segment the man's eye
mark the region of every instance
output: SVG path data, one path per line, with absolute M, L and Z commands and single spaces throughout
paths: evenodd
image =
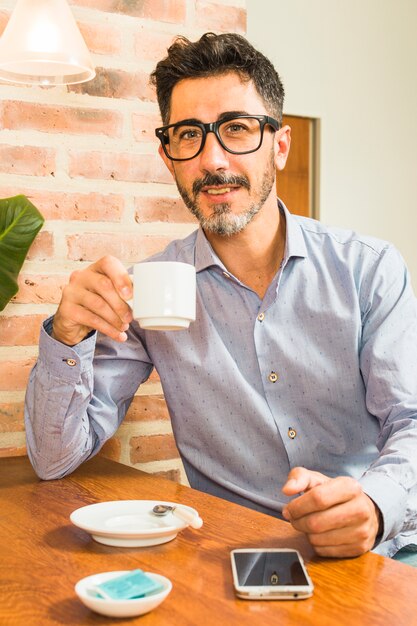
M 231 121 L 230 123 L 226 124 L 223 128 L 222 132 L 230 136 L 230 137 L 235 136 L 243 136 L 251 132 L 251 128 L 245 123 L 238 121 Z
M 184 141 L 196 139 L 200 137 L 202 132 L 198 129 L 183 129 L 179 134 L 179 141 L 184 140 Z
M 235 123 L 228 126 L 227 130 L 234 133 L 243 132 L 247 130 L 247 128 L 241 124 Z

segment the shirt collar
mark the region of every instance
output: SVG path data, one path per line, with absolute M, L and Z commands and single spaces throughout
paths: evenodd
M 278 208 L 286 221 L 286 242 L 284 258 L 284 266 L 291 257 L 307 257 L 307 250 L 301 225 L 298 221 L 288 210 L 282 201 L 278 198 Z M 211 246 L 200 226 L 197 233 L 195 248 L 195 265 L 197 273 L 212 266 L 217 266 L 227 271 L 227 269 L 218 257 Z
M 285 215 L 286 225 L 286 243 L 284 257 L 284 264 L 292 257 L 307 257 L 308 255 L 302 226 L 298 218 L 290 213 L 284 203 L 278 198 L 278 207 L 281 212 L 281 215 Z

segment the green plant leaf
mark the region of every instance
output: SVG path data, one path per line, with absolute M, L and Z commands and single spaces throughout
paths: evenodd
M 44 223 L 44 218 L 35 206 L 23 194 L 14 197 L 0 200 L 0 311 L 4 309 L 8 302 L 18 291 L 17 278 L 31 244 Z

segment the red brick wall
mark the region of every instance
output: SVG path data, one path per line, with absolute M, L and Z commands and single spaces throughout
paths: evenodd
M 36 358 L 39 327 L 43 320 L 54 312 L 69 272 L 84 267 L 107 252 L 117 255 L 127 266 L 162 248 L 173 238 L 185 236 L 196 226 L 179 198 L 175 187 L 157 152 L 153 129 L 160 121 L 154 94 L 148 84 L 148 76 L 176 33 L 195 39 L 207 30 L 246 32 L 245 0 L 117 0 L 70 0 L 70 5 L 96 65 L 97 78 L 79 86 L 44 88 L 0 83 L 0 198 L 23 193 L 30 197 L 46 218 L 45 226 L 35 241 L 21 272 L 19 293 L 0 315 L 0 456 L 26 454 L 23 420 L 24 392 L 30 370 Z M 168 415 L 158 376 L 154 373 L 150 380 L 138 391 L 126 419 L 113 439 L 106 444 L 102 454 L 153 473 L 163 473 L 176 480 L 184 479 L 183 471 L 173 439 Z M 15 2 L 9 0 L 0 9 L 0 34 L 4 29 Z

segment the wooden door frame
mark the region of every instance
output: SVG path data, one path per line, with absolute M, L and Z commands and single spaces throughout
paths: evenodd
M 320 119 L 305 116 L 285 114 L 283 118 L 283 125 L 288 124 L 292 130 L 292 139 L 290 152 L 286 166 L 283 171 L 278 171 L 276 185 L 277 193 L 292 213 L 319 219 L 320 193 L 319 184 L 320 126 Z

